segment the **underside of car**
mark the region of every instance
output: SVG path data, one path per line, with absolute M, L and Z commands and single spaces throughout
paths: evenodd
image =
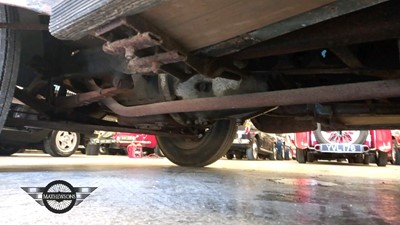
M 249 118 L 260 131 L 272 133 L 285 133 L 315 130 L 319 122 L 323 130 L 398 128 L 400 124 L 400 41 L 400 1 L 372 0 L 271 1 L 261 0 L 247 1 L 148 0 L 79 1 L 75 0 L 32 0 L 16 1 L 2 0 L 0 8 L 1 41 L 2 64 L 0 96 L 4 103 L 1 108 L 0 126 L 23 128 L 34 127 L 81 132 L 93 130 L 120 131 L 157 134 L 158 142 L 166 157 L 176 164 L 186 166 L 205 166 L 215 161 L 228 151 L 235 134 L 236 126 Z M 29 115 L 16 118 L 6 114 L 13 98 L 34 109 L 38 113 L 33 120 Z

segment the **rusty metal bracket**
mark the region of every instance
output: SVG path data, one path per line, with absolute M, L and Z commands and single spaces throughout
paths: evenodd
M 101 39 L 108 42 L 103 47 L 104 51 L 112 55 L 118 55 L 125 54 L 125 57 L 130 60 L 129 70 L 133 73 L 140 73 L 157 72 L 161 71 L 172 75 L 181 80 L 185 80 L 196 74 L 202 74 L 211 77 L 221 77 L 238 80 L 244 73 L 238 69 L 230 62 L 218 60 L 212 60 L 195 56 L 191 54 L 185 49 L 156 27 L 144 19 L 139 16 L 125 17 L 119 18 L 97 29 L 95 35 Z M 158 49 L 154 51 L 154 56 L 135 54 L 137 50 L 144 48 L 139 43 L 149 47 L 156 46 Z M 136 35 L 112 42 L 114 37 L 113 31 L 117 32 L 125 31 L 127 35 L 137 34 Z M 167 64 L 180 63 L 180 66 L 170 65 Z M 159 60 L 161 58 L 166 60 L 163 62 Z M 142 57 L 147 57 L 143 60 L 139 59 Z M 161 64 L 165 66 L 160 68 Z M 134 53 L 137 58 L 134 58 Z
M 171 51 L 169 52 L 157 54 L 143 58 L 133 59 L 128 63 L 128 67 L 130 71 L 137 74 L 146 73 L 152 72 L 157 73 L 162 65 L 180 62 L 186 60 L 185 56 L 181 55 L 176 51 Z
M 134 36 L 129 38 L 123 39 L 113 42 L 106 42 L 103 46 L 103 51 L 108 54 L 113 55 L 125 55 L 126 59 L 130 59 L 134 58 L 134 52 L 141 49 L 152 47 L 158 45 L 160 45 L 162 42 L 161 38 L 156 35 L 149 32 L 145 32 L 147 33 L 140 33 Z

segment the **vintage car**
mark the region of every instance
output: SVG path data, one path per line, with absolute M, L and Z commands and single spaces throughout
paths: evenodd
M 27 149 L 34 149 L 41 150 L 55 157 L 68 157 L 75 153 L 84 138 L 84 134 L 74 132 L 58 130 L 45 129 L 30 127 L 29 128 L 23 127 L 4 127 L 0 135 L 0 156 L 9 156 L 22 150 Z M 36 118 L 36 112 L 25 105 L 17 104 L 12 104 L 9 115 L 10 118 Z
M 249 118 L 258 130 L 268 133 L 289 133 L 315 130 L 320 122 L 322 130 L 355 130 L 400 129 L 400 62 L 399 58 L 400 16 L 400 1 L 374 0 L 357 1 L 313 0 L 238 0 L 234 1 L 196 0 L 93 0 L 89 1 L 67 0 L 0 0 L 0 128 L 43 128 L 53 130 L 66 130 L 79 133 L 100 130 L 155 134 L 159 145 L 168 159 L 181 166 L 206 166 L 216 161 L 228 151 L 236 134 L 236 126 Z M 13 97 L 37 111 L 37 118 L 6 118 Z
M 247 120 L 244 125 L 238 126 L 237 132 L 234 140 L 233 141 L 232 145 L 226 155 L 226 159 L 233 159 L 234 157 L 237 159 L 241 159 L 245 157 L 249 160 L 265 159 L 267 158 L 271 160 L 281 160 L 285 159 L 287 160 L 291 159 L 291 150 L 294 146 L 290 137 L 291 134 L 278 134 L 265 133 L 258 130 L 253 125 L 250 120 Z M 281 147 L 277 147 L 278 144 Z
M 235 138 L 229 150 L 226 154 L 226 159 L 233 159 L 234 157 L 237 159 L 241 159 L 245 157 L 249 160 L 256 160 L 259 158 L 264 159 L 268 158 L 272 160 L 277 159 L 282 159 L 282 153 L 280 156 L 278 155 L 275 147 L 276 135 L 274 134 L 270 134 L 259 131 L 254 127 L 250 121 L 246 121 L 244 125 L 238 126 Z
M 392 156 L 392 136 L 390 130 L 353 130 L 331 131 L 322 131 L 320 128 L 314 131 L 295 133 L 295 143 L 297 148 L 294 153 L 296 156 L 296 160 L 300 163 L 312 162 L 321 159 L 336 160 L 347 159 L 349 163 L 360 163 L 369 164 L 371 160 L 376 162 L 377 166 L 386 166 L 388 161 Z

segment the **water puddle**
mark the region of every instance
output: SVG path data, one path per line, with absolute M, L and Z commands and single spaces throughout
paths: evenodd
M 289 179 L 283 178 L 281 179 L 269 179 L 269 181 L 280 184 L 284 184 L 298 186 L 319 186 L 328 187 L 337 186 L 338 184 L 331 182 L 317 181 L 319 180 L 313 179 Z

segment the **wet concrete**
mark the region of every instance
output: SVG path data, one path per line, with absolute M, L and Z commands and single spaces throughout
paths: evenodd
M 39 154 L 17 154 L 15 157 L 0 157 L 0 193 L 2 197 L 0 203 L 0 224 L 400 224 L 400 166 L 388 166 L 383 168 L 372 165 L 368 166 L 326 162 L 301 165 L 293 161 L 256 161 L 220 160 L 207 168 L 184 168 L 175 166 L 165 159 L 131 159 L 119 156 L 88 157 L 83 155 L 75 155 L 69 158 L 54 158 Z M 99 187 L 78 206 L 64 214 L 54 214 L 38 204 L 19 187 L 42 187 L 54 180 L 66 180 L 74 186 Z

